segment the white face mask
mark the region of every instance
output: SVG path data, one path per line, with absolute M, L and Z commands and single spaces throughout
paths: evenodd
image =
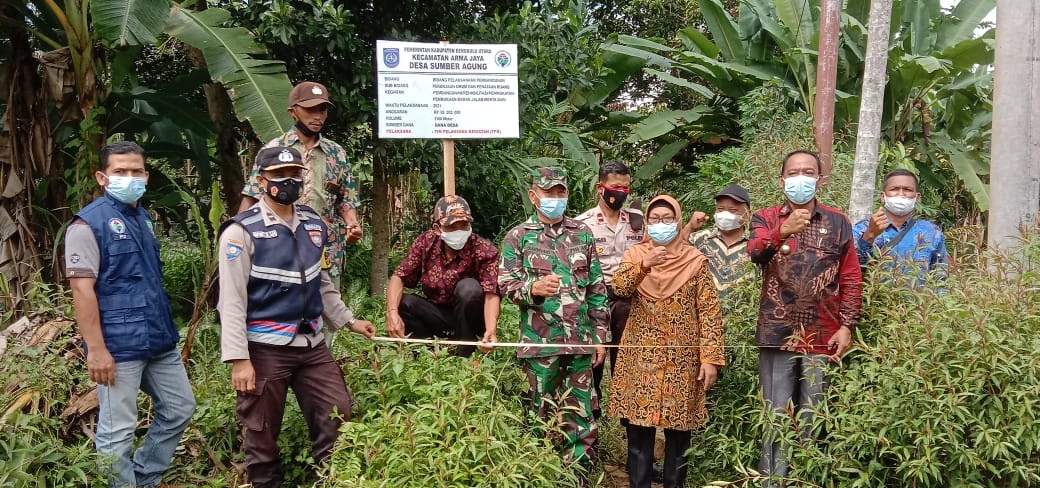
M 905 197 L 901 196 L 887 196 L 886 194 L 884 203 L 886 210 L 891 213 L 898 216 L 903 216 L 907 215 L 914 210 L 916 203 L 916 198 Z
M 465 245 L 472 232 L 471 228 L 466 230 L 460 230 L 445 232 L 442 231 L 440 236 L 444 243 L 454 250 L 461 250 Z
M 736 229 L 742 226 L 742 217 L 729 211 L 722 211 L 716 213 L 714 216 L 715 224 L 718 229 L 722 231 L 728 231 Z

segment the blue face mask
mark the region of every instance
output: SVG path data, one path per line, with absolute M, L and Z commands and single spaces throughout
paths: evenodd
M 132 204 L 138 201 L 144 195 L 146 188 L 146 181 L 143 177 L 121 176 L 107 176 L 109 183 L 105 189 L 112 197 L 125 204 Z
M 678 223 L 662 223 L 652 224 L 647 227 L 647 229 L 649 236 L 654 243 L 661 245 L 667 244 L 676 238 L 678 229 L 677 227 Z
M 809 202 L 814 198 L 816 191 L 816 185 L 817 179 L 813 177 L 805 175 L 789 177 L 784 179 L 784 191 L 789 200 L 797 205 L 801 205 Z
M 566 209 L 567 203 L 567 198 L 558 198 L 542 197 L 539 201 L 539 212 L 548 219 L 555 219 L 563 215 Z

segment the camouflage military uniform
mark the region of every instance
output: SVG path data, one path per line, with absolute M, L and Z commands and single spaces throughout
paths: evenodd
M 565 460 L 588 463 L 594 460 L 593 445 L 598 434 L 592 411 L 598 407 L 598 398 L 592 389 L 593 345 L 605 343 L 608 337 L 608 313 L 606 305 L 606 289 L 591 230 L 584 224 L 568 217 L 558 224 L 544 224 L 534 215 L 529 220 L 509 231 L 503 242 L 499 270 L 499 291 L 506 298 L 519 305 L 521 313 L 520 343 L 543 343 L 572 344 L 584 347 L 519 347 L 518 357 L 522 359 L 531 389 L 532 408 L 544 417 L 549 417 L 552 400 L 562 412 L 564 438 L 561 446 Z M 553 272 L 561 277 L 559 294 L 549 297 L 533 296 L 531 292 L 535 280 Z
M 346 151 L 338 144 L 324 137 L 319 138 L 317 144 L 308 149 L 303 145 L 295 129 L 291 129 L 278 138 L 271 140 L 263 148 L 282 146 L 291 147 L 299 151 L 310 170 L 304 172 L 304 186 L 299 203 L 311 206 L 325 221 L 329 228 L 329 232 L 326 247 L 330 261 L 329 275 L 335 278 L 341 276 L 345 253 L 346 236 L 349 232 L 345 222 L 341 216 L 341 211 L 347 208 L 358 208 L 360 204 L 357 187 Z M 259 199 L 264 192 L 257 181 L 258 168 L 255 163 L 248 177 L 242 194 Z

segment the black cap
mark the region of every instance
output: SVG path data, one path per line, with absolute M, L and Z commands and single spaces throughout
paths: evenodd
M 258 165 L 259 171 L 265 171 L 274 170 L 286 167 L 299 167 L 303 169 L 307 169 L 299 152 L 294 148 L 282 146 L 276 146 L 263 149 L 258 153 L 256 158 Z
M 717 200 L 722 197 L 729 197 L 741 203 L 750 204 L 750 198 L 746 189 L 737 184 L 731 184 L 720 191 L 715 198 Z

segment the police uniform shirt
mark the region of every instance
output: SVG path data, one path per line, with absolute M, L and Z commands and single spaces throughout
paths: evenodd
M 597 206 L 579 215 L 576 219 L 586 224 L 592 231 L 605 280 L 608 285 L 612 285 L 612 278 L 619 265 L 624 253 L 629 247 L 642 241 L 644 234 L 641 228 L 637 231 L 631 227 L 630 214 L 643 215 L 639 210 L 631 209 L 621 209 L 616 226 L 611 226 L 601 208 Z
M 249 359 L 248 345 L 246 328 L 247 286 L 252 265 L 253 247 L 252 237 L 242 225 L 229 225 L 221 235 L 218 248 L 220 281 L 218 307 L 221 324 L 221 360 L 225 362 L 238 359 Z M 353 313 L 346 307 L 327 272 L 321 271 L 321 296 L 323 307 L 322 318 L 326 327 L 333 331 L 354 319 Z M 263 197 L 256 205 L 260 208 L 265 226 L 283 225 L 295 232 L 301 221 L 300 211 L 294 211 L 291 223 L 287 223 L 273 211 Z M 312 334 L 297 334 L 287 346 L 291 347 L 315 347 L 324 341 L 324 328 Z

